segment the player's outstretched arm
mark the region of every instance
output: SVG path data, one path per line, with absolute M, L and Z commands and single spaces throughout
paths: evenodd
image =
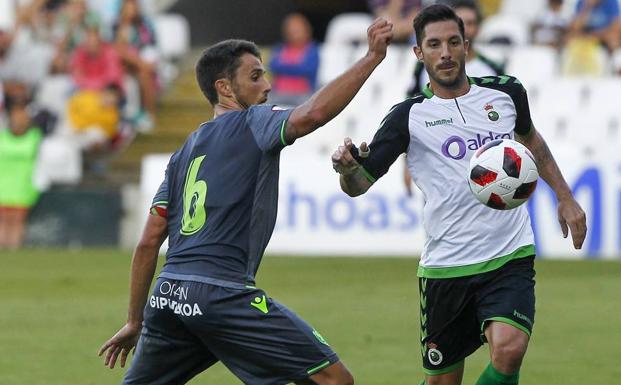
M 535 158 L 538 170 L 540 175 L 555 192 L 558 200 L 558 219 L 562 229 L 564 238 L 568 236 L 568 229 L 570 229 L 574 247 L 580 249 L 585 239 L 587 229 L 585 213 L 580 206 L 575 200 L 572 193 L 543 137 L 542 137 L 533 126 L 527 135 L 520 135 L 516 133 L 516 140 L 525 145 L 532 153 Z
M 323 87 L 314 94 L 304 103 L 293 110 L 287 122 L 285 137 L 288 143 L 293 143 L 297 138 L 307 135 L 328 122 L 341 112 L 350 102 L 374 70 L 386 56 L 386 50 L 392 38 L 392 23 L 380 18 L 375 21 L 367 30 L 368 38 L 368 50 L 367 54 L 341 75 Z
M 340 174 L 340 185 L 342 190 L 347 194 L 352 197 L 358 196 L 364 193 L 373 185 L 365 175 L 361 166 L 354 158 L 351 152 L 353 145 L 351 138 L 345 138 L 343 145 L 339 146 L 332 156 L 333 169 Z M 369 149 L 365 141 L 360 144 L 360 150 L 361 156 L 368 156 Z
M 152 280 L 155 272 L 159 250 L 167 235 L 167 219 L 161 216 L 149 215 L 142 237 L 135 250 L 132 260 L 130 283 L 130 296 L 127 323 L 111 338 L 103 344 L 99 351 L 99 356 L 106 353 L 104 364 L 113 369 L 120 354 L 120 366 L 124 367 L 129 353 L 136 345 L 142 328 L 143 312 Z

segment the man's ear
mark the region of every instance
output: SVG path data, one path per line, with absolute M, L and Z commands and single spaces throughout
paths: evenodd
M 223 78 L 216 80 L 215 85 L 216 90 L 219 96 L 220 95 L 221 95 L 225 97 L 231 97 L 233 96 L 233 92 L 231 83 L 228 79 L 224 78 Z
M 423 55 L 422 50 L 419 46 L 415 46 L 414 45 L 413 50 L 416 56 L 418 61 L 423 61 Z

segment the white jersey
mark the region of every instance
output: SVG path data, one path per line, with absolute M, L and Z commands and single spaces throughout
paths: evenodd
M 514 132 L 525 135 L 532 128 L 526 92 L 517 79 L 509 76 L 470 78 L 469 93 L 454 99 L 443 99 L 435 96 L 428 87 L 421 93 L 393 107 L 384 120 L 370 145 L 371 151 L 367 159 L 359 159 L 371 182 L 382 176 L 401 153 L 406 152 L 408 168 L 414 181 L 424 195 L 423 223 L 427 236 L 418 270 L 419 277 L 446 278 L 476 274 L 496 269 L 509 260 L 534 255 L 534 238 L 527 209 L 523 206 L 507 211 L 494 210 L 478 202 L 469 189 L 467 177 L 470 158 L 479 147 L 496 138 L 513 138 Z

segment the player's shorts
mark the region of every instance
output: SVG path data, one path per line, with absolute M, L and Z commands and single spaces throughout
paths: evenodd
M 197 282 L 159 278 L 145 308 L 143 328 L 132 363 L 124 379 L 124 384 L 175 385 L 184 383 L 219 360 L 245 384 L 256 385 L 277 385 L 303 380 L 338 361 L 337 356 L 320 334 L 294 313 L 281 304 L 268 297 L 264 291 L 251 287 L 233 288 Z
M 535 312 L 534 277 L 534 255 L 510 261 L 496 270 L 472 276 L 442 279 L 419 278 L 421 313 L 421 348 L 424 372 L 429 375 L 437 375 L 450 372 L 463 365 L 463 360 L 479 348 L 485 341 L 484 329 L 489 321 L 497 321 L 509 324 L 523 331 L 530 336 L 533 325 Z

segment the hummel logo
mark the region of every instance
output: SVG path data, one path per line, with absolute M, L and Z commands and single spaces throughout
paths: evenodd
M 251 302 L 250 305 L 256 308 L 265 314 L 269 313 L 268 312 L 267 304 L 265 295 L 263 295 L 262 298 L 258 297 L 254 297 L 254 302 Z
M 453 119 L 451 118 L 447 119 L 441 119 L 433 121 L 425 121 L 426 127 L 431 127 L 439 125 L 452 124 L 453 124 Z

